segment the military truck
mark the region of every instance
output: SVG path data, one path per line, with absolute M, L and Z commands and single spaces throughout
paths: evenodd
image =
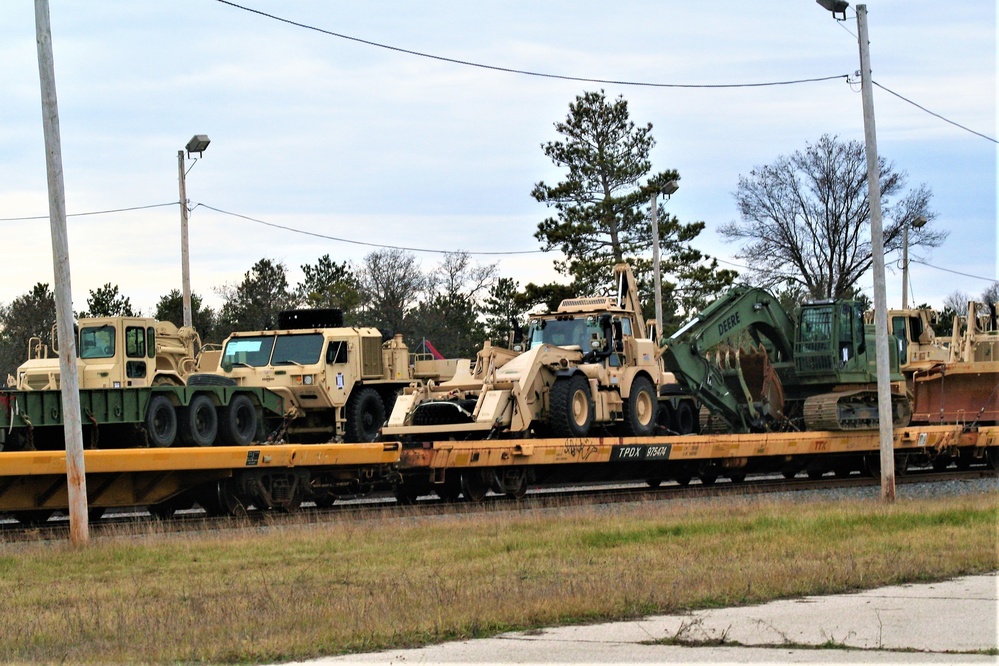
M 690 432 L 693 427 L 693 400 L 674 391 L 679 388 L 671 374 L 663 372 L 656 343 L 647 336 L 639 305 L 637 287 L 631 268 L 623 262 L 613 267 L 617 295 L 563 300 L 555 311 L 534 314 L 516 355 L 487 346 L 480 352 L 473 372 L 457 374 L 452 381 L 410 389 L 399 399 L 384 431 L 386 437 L 440 435 L 468 438 L 523 435 L 528 432 L 551 437 L 586 437 L 597 427 L 628 436 L 650 435 L 661 426 L 676 431 L 681 418 Z
M 187 377 L 198 369 L 198 356 L 202 347 L 200 338 L 195 330 L 189 327 L 178 328 L 170 322 L 141 317 L 117 317 L 81 318 L 75 326 L 80 389 L 131 388 L 159 385 L 184 386 Z M 16 377 L 8 377 L 8 386 L 24 390 L 58 390 L 60 386 L 60 368 L 54 327 L 49 346 L 38 336 L 29 340 L 28 360 L 17 369 Z
M 283 397 L 285 406 L 285 433 L 296 442 L 323 442 L 327 441 L 370 442 L 376 439 L 400 392 L 415 382 L 446 380 L 454 374 L 457 361 L 412 357 L 400 334 L 386 340 L 378 329 L 367 327 L 344 327 L 341 311 L 333 309 L 286 310 L 279 314 L 278 329 L 232 333 L 224 342 L 218 367 L 207 373 L 199 373 L 189 379 L 195 386 L 216 383 L 265 388 Z

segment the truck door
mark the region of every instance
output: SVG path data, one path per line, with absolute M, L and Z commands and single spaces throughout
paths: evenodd
M 348 340 L 340 339 L 333 339 L 328 342 L 325 357 L 327 369 L 325 374 L 328 394 L 330 401 L 336 406 L 343 406 L 348 398 L 354 379 L 354 374 L 351 369 L 351 359 L 352 351 Z
M 146 386 L 148 382 L 148 370 L 146 361 L 147 349 L 146 328 L 141 326 L 125 326 L 125 386 Z

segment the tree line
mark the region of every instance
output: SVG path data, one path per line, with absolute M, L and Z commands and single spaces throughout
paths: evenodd
M 576 96 L 565 119 L 553 124 L 558 138 L 541 144 L 542 151 L 562 173 L 559 183 L 536 182 L 530 195 L 551 211 L 533 234 L 544 251 L 558 253 L 553 265 L 563 279 L 553 283 L 524 285 L 498 273 L 497 264 L 478 263 L 462 250 L 444 253 L 441 260 L 426 270 L 412 253 L 392 248 L 372 252 L 356 265 L 324 254 L 313 263 L 301 265 L 303 280 L 291 286 L 285 264 L 262 257 L 237 282 L 215 288 L 223 303 L 217 311 L 207 307 L 199 294 L 192 294 L 192 322 L 205 342 L 219 342 L 231 332 L 274 329 L 280 310 L 299 308 L 341 308 L 347 325 L 376 327 L 386 335 L 401 333 L 412 348 L 425 338 L 447 357 L 471 357 L 485 339 L 502 344 L 533 307 L 555 308 L 564 297 L 613 294 L 612 265 L 627 261 L 634 270 L 647 317 L 654 316 L 651 209 L 654 196 L 682 177 L 676 169 L 654 170 L 652 124 L 636 125 L 624 97 L 608 99 L 603 90 Z M 748 264 L 741 275 L 701 252 L 694 244 L 706 224 L 701 221 L 682 222 L 659 201 L 657 213 L 661 263 L 663 315 L 662 330 L 669 334 L 738 279 L 772 289 L 789 309 L 807 299 L 863 297 L 856 283 L 871 265 L 870 218 L 863 144 L 826 135 L 802 150 L 740 176 L 735 196 L 741 218 L 720 227 L 721 237 L 740 246 L 735 256 Z M 907 190 L 905 173 L 882 157 L 879 165 L 886 251 L 899 252 L 904 229 L 909 228 L 909 248 L 939 246 L 948 235 L 933 224 L 936 214 L 930 209 L 931 191 L 924 185 Z M 49 285 L 40 283 L 7 305 L 0 305 L 0 371 L 10 373 L 25 359 L 29 337 L 47 338 L 54 319 L 54 299 Z M 139 314 L 117 285 L 108 283 L 93 291 L 79 317 Z M 150 316 L 181 324 L 183 296 L 175 289 L 161 297 Z M 928 221 L 917 228 L 912 223 L 921 217 Z

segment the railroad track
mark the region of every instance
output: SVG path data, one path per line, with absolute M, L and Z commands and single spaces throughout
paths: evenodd
M 450 515 L 480 511 L 527 511 L 571 506 L 576 507 L 638 502 L 666 502 L 681 499 L 700 499 L 870 487 L 880 486 L 880 479 L 864 475 L 853 475 L 849 477 L 800 478 L 788 479 L 772 476 L 750 478 L 743 482 L 695 483 L 683 487 L 674 483 L 656 487 L 616 484 L 570 485 L 533 490 L 519 500 L 491 494 L 481 502 L 447 502 L 428 495 L 409 507 L 401 505 L 388 493 L 380 493 L 362 498 L 347 499 L 329 508 L 306 506 L 294 513 L 250 510 L 235 517 L 210 517 L 199 509 L 181 512 L 168 519 L 158 519 L 143 511 L 112 513 L 90 523 L 93 537 L 126 538 L 137 535 L 224 531 L 297 524 L 303 521 L 324 522 L 362 521 L 375 518 Z M 0 522 L 0 541 L 10 543 L 66 540 L 70 524 L 66 516 L 59 515 L 40 525 L 24 525 L 12 520 Z M 896 485 L 928 484 L 981 479 L 999 479 L 999 472 L 982 468 L 959 471 L 910 470 L 907 474 L 896 477 Z

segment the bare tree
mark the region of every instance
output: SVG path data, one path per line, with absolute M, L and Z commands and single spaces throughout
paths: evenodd
M 443 355 L 450 357 L 471 357 L 487 337 L 485 325 L 479 316 L 485 307 L 481 302 L 496 279 L 497 271 L 496 264 L 480 264 L 473 262 L 467 252 L 447 253 L 428 279 L 427 293 L 416 308 L 409 313 L 408 320 L 410 332 L 415 336 L 413 342 L 420 338 L 429 339 Z
M 738 256 L 750 265 L 754 281 L 767 286 L 790 282 L 801 284 L 812 298 L 844 298 L 873 263 L 870 239 L 870 213 L 864 145 L 858 141 L 841 142 L 834 136 L 824 135 L 819 141 L 791 155 L 778 158 L 773 164 L 754 168 L 747 177 L 740 177 L 736 197 L 742 220 L 724 225 L 719 231 L 725 239 L 742 243 Z M 882 158 L 878 162 L 884 225 L 884 247 L 888 253 L 901 251 L 903 229 L 921 215 L 931 222 L 937 216 L 928 208 L 932 192 L 924 185 L 905 192 L 906 175 Z M 910 228 L 909 247 L 938 247 L 948 235 L 929 224 L 917 229 Z
M 366 256 L 358 273 L 362 302 L 359 320 L 365 326 L 377 327 L 385 333 L 407 333 L 406 315 L 416 305 L 418 298 L 425 290 L 428 283 L 414 255 L 399 249 L 388 249 L 372 252 Z

